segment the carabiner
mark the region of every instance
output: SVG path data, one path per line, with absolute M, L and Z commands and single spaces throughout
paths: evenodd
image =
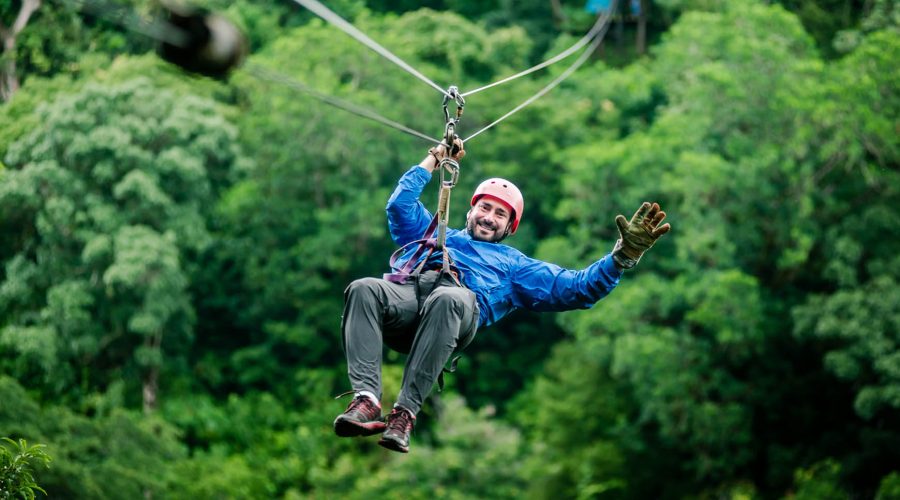
M 439 167 L 441 170 L 441 185 L 451 188 L 455 186 L 458 180 L 459 172 L 459 166 L 458 162 L 449 157 L 446 157 L 439 161 Z M 449 172 L 450 176 L 449 180 L 445 180 L 445 172 Z
M 451 122 L 451 115 L 448 108 L 448 104 L 451 98 L 454 100 L 456 107 L 455 120 L 459 120 L 464 112 L 465 100 L 458 90 L 457 86 L 450 86 L 442 102 L 446 122 Z

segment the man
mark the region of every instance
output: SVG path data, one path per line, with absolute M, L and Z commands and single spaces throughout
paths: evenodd
M 405 453 L 409 451 L 409 437 L 422 404 L 450 356 L 471 342 L 479 326 L 488 326 L 519 307 L 539 311 L 559 311 L 588 308 L 615 288 L 624 269 L 632 268 L 657 239 L 670 230 L 669 224 L 660 225 L 665 216 L 656 203 L 644 203 L 629 222 L 621 214 L 615 219 L 621 235 L 612 252 L 586 268 L 577 272 L 524 256 L 520 251 L 499 242 L 516 232 L 523 215 L 525 201 L 517 187 L 504 179 L 485 180 L 475 191 L 466 220 L 466 231 L 448 229 L 445 242 L 454 266 L 451 273 L 441 272 L 441 258 L 429 258 L 421 271 L 397 282 L 373 278 L 356 279 L 346 290 L 342 330 L 350 380 L 355 395 L 345 412 L 338 416 L 333 424 L 336 434 L 343 437 L 382 434 L 379 444 L 389 449 Z M 386 207 L 390 232 L 395 243 L 402 246 L 421 238 L 433 218 L 418 199 L 440 161 L 449 154 L 444 145 L 431 149 L 428 156 L 402 176 Z M 397 402 L 384 423 L 380 415 L 382 344 L 408 355 Z M 463 157 L 462 142 L 457 139 L 454 160 Z

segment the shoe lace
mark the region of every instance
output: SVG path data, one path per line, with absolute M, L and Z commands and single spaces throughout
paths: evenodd
M 371 412 L 378 407 L 367 397 L 363 396 L 359 396 L 354 398 L 350 403 L 348 407 L 347 412 L 354 411 L 358 410 L 364 412 Z
M 413 416 L 409 411 L 404 409 L 395 407 L 391 412 L 389 419 L 389 428 L 396 430 L 400 430 L 404 432 L 409 432 L 413 426 Z

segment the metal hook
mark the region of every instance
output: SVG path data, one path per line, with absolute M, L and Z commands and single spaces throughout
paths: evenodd
M 458 180 L 459 172 L 459 166 L 458 162 L 449 157 L 444 157 L 439 163 L 439 167 L 441 170 L 441 185 L 453 188 L 455 186 Z M 450 180 L 445 179 L 445 172 L 450 173 Z
M 445 117 L 445 121 L 449 122 L 452 120 L 448 105 L 451 98 L 452 98 L 456 106 L 456 115 L 455 119 L 458 120 L 462 116 L 465 104 L 465 99 L 459 92 L 457 86 L 450 86 L 447 91 L 442 103 Z

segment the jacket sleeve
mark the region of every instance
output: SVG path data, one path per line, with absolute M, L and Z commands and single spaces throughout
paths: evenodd
M 523 256 L 520 265 L 513 276 L 513 302 L 514 306 L 536 311 L 562 311 L 576 309 L 586 309 L 610 293 L 618 283 L 622 273 L 615 266 L 610 253 L 585 269 L 577 271 L 568 270 L 556 265 Z
M 419 200 L 421 194 L 426 184 L 430 181 L 432 174 L 425 169 L 416 165 L 410 168 L 400 179 L 397 186 L 388 201 L 386 207 L 389 231 L 394 242 L 401 246 L 421 238 L 432 219 L 432 215 Z

